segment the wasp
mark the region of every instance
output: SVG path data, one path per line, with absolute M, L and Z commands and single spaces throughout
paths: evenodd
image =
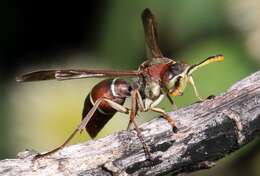
M 56 148 L 46 153 L 36 155 L 34 159 L 40 158 L 51 154 L 63 148 L 74 136 L 77 132 L 81 132 L 85 129 L 90 136 L 94 138 L 111 118 L 118 112 L 129 114 L 130 117 L 128 125 L 128 130 L 132 123 L 143 146 L 145 152 L 150 159 L 151 157 L 149 149 L 145 142 L 135 118 L 136 118 L 138 112 L 145 112 L 150 111 L 157 112 L 171 124 L 176 133 L 177 128 L 173 118 L 168 115 L 163 109 L 156 107 L 166 96 L 173 105 L 174 101 L 170 98 L 182 95 L 187 84 L 191 84 L 197 97 L 201 100 L 203 100 L 197 90 L 192 75 L 194 71 L 210 63 L 222 61 L 224 60 L 224 56 L 220 54 L 209 57 L 197 64 L 189 65 L 185 63 L 177 62 L 170 58 L 165 57 L 160 50 L 158 42 L 157 27 L 156 21 L 154 16 L 150 10 L 147 8 L 143 10 L 141 17 L 143 24 L 146 43 L 151 57 L 142 63 L 137 70 L 97 70 L 83 69 L 43 70 L 32 72 L 18 76 L 16 80 L 19 82 L 50 80 L 55 79 L 59 81 L 72 79 L 93 78 L 102 78 L 107 77 L 107 79 L 103 80 L 93 87 L 91 91 L 87 96 L 84 103 L 82 115 L 82 121 L 64 143 Z M 127 98 L 131 98 L 131 107 L 126 107 L 124 104 Z M 132 77 L 136 79 L 130 82 L 125 79 L 127 77 Z

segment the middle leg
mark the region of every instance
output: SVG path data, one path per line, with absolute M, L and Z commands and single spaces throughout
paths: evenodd
M 141 133 L 141 131 L 136 121 L 135 120 L 135 116 L 136 118 L 138 108 L 137 103 L 138 105 L 137 99 L 138 97 L 137 96 L 138 90 L 133 90 L 131 93 L 131 103 L 130 120 L 132 124 L 133 122 L 136 131 L 137 133 L 137 135 L 143 146 L 145 152 L 149 159 L 149 160 L 153 160 L 153 159 L 149 150 L 149 148 L 145 142 L 143 137 Z

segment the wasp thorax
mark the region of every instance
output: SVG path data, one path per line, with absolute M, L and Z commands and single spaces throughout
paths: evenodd
M 165 73 L 163 76 L 162 81 L 165 87 L 168 91 L 171 94 L 175 96 L 182 94 L 182 92 L 186 85 L 186 76 L 185 71 L 187 70 L 188 66 L 187 64 L 181 63 L 174 63 Z

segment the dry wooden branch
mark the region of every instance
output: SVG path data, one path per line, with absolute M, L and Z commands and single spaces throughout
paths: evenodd
M 212 100 L 207 100 L 201 103 L 197 103 L 170 113 L 170 115 L 176 119 L 179 130 L 178 134 L 174 134 L 171 127 L 164 119 L 158 118 L 142 125 L 142 133 L 151 150 L 152 154 L 155 159 L 151 162 L 146 160 L 141 143 L 136 136 L 135 131 L 123 131 L 95 141 L 93 140 L 80 144 L 69 146 L 58 152 L 46 158 L 39 160 L 33 164 L 31 160 L 34 154 L 32 151 L 28 151 L 19 153 L 19 159 L 7 159 L 0 161 L 0 175 L 87 175 L 161 175 L 169 173 L 175 174 L 212 167 L 215 161 L 240 148 L 254 139 L 260 132 L 260 71 L 231 86 L 232 87 L 225 93 L 216 97 Z

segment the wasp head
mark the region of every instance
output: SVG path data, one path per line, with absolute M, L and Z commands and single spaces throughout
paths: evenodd
M 164 86 L 171 95 L 176 96 L 182 95 L 185 88 L 187 84 L 187 75 L 186 73 L 189 67 L 189 65 L 182 63 L 174 63 L 174 64 L 170 66 L 163 76 L 163 82 Z
M 197 64 L 191 65 L 191 66 L 187 64 L 183 63 L 173 63 L 167 70 L 164 74 L 162 78 L 163 87 L 167 90 L 167 92 L 173 96 L 178 96 L 182 95 L 185 88 L 189 82 L 192 84 L 193 84 L 192 77 L 192 73 L 199 68 L 213 62 L 217 62 L 225 60 L 223 55 L 215 55 L 217 56 L 212 56 Z

